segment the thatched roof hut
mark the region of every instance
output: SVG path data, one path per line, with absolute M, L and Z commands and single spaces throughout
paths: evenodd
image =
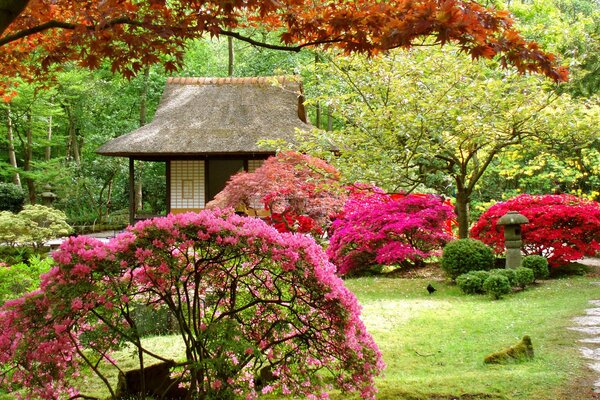
M 200 210 L 221 190 L 231 175 L 243 170 L 251 171 L 259 167 L 263 160 L 275 152 L 257 146 L 260 139 L 282 139 L 293 142 L 297 129 L 309 130 L 304 109 L 301 84 L 297 78 L 288 76 L 245 78 L 169 78 L 154 118 L 152 122 L 101 146 L 97 151 L 100 155 L 129 157 L 129 181 L 130 223 L 136 219 L 134 191 L 134 159 L 166 162 L 167 212 L 173 213 Z
M 166 158 L 173 156 L 223 155 L 254 153 L 262 154 L 270 153 L 256 144 L 261 139 L 279 139 L 292 140 L 296 129 L 308 130 L 302 99 L 301 84 L 293 77 L 274 77 L 246 78 L 169 78 L 153 121 L 130 133 L 119 137 L 101 146 L 96 152 L 102 155 L 142 158 Z

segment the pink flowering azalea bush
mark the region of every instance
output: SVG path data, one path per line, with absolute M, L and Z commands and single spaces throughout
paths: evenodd
M 478 239 L 491 246 L 499 254 L 504 253 L 504 233 L 502 228 L 497 225 L 497 220 L 509 211 L 516 211 L 528 218 L 529 223 L 521 226 L 523 245 L 523 252 L 527 255 L 539 255 L 547 258 L 550 267 L 558 267 L 572 261 L 580 259 L 585 256 L 593 256 L 600 251 L 600 203 L 565 194 L 559 195 L 533 195 L 523 194 L 504 202 L 497 203 L 488 209 L 471 229 L 471 237 Z
M 408 264 L 412 265 L 421 263 L 424 259 L 437 253 L 453 236 L 446 230 L 447 222 L 454 217 L 452 207 L 443 203 L 440 197 L 433 195 L 410 195 L 394 197 L 384 193 L 381 189 L 375 188 L 371 190 L 356 190 L 347 202 L 339 218 L 335 220 L 332 226 L 332 234 L 327 252 L 328 256 L 337 267 L 340 275 L 359 273 L 374 265 Z
M 304 235 L 282 234 L 259 219 L 237 216 L 232 211 L 208 210 L 140 222 L 107 244 L 85 237 L 69 238 L 54 255 L 56 265 L 43 279 L 41 290 L 5 304 L 0 310 L 0 364 L 4 366 L 3 385 L 13 390 L 24 387 L 30 396 L 46 399 L 65 398 L 76 395 L 71 383 L 83 363 L 91 367 L 105 383 L 114 398 L 116 390 L 95 366 L 100 362 L 112 363 L 111 354 L 125 342 L 135 346 L 140 360 L 152 356 L 167 362 L 171 361 L 146 349 L 138 335 L 132 311 L 136 304 L 167 307 L 177 321 L 185 347 L 183 361 L 177 360 L 179 385 L 191 398 L 222 399 L 237 397 L 251 399 L 268 392 L 297 395 L 306 398 L 326 398 L 329 389 L 338 388 L 345 392 L 358 392 L 362 398 L 375 398 L 373 380 L 383 369 L 382 355 L 360 319 L 360 307 L 355 297 L 335 274 L 335 268 L 314 240 Z M 271 379 L 259 383 L 257 379 L 266 368 Z
M 233 176 L 222 191 L 212 201 L 207 204 L 208 208 L 244 207 L 249 208 L 263 207 L 271 213 L 267 220 L 281 232 L 290 232 L 309 233 L 318 238 L 328 229 L 334 216 L 341 210 L 347 197 L 347 193 L 340 181 L 340 172 L 325 161 L 315 157 L 294 152 L 284 152 L 266 160 L 263 165 L 251 173 L 241 172 Z

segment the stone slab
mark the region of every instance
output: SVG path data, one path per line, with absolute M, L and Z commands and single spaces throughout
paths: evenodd
M 582 354 L 585 358 L 591 359 L 600 362 L 600 348 L 581 347 L 580 350 Z
M 592 337 L 588 338 L 581 339 L 578 341 L 582 343 L 595 344 L 600 344 L 600 337 Z
M 585 316 L 575 317 L 573 320 L 575 323 L 581 326 L 595 326 L 600 327 L 600 315 L 589 315 Z
M 577 331 L 591 335 L 600 335 L 600 327 L 594 326 L 586 327 L 573 327 L 567 328 L 571 330 Z

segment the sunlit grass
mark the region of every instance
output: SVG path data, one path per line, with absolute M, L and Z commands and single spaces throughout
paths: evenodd
M 559 399 L 562 387 L 578 374 L 583 364 L 577 349 L 577 333 L 567 329 L 572 324 L 571 317 L 582 313 L 588 305 L 588 299 L 600 297 L 597 286 L 592 285 L 587 278 L 577 278 L 547 281 L 526 291 L 518 292 L 496 302 L 485 296 L 464 296 L 455 287 L 444 283 L 436 283 L 437 292 L 430 296 L 426 291 L 427 281 L 418 279 L 410 280 L 378 278 L 365 278 L 346 281 L 347 285 L 358 297 L 363 307 L 363 319 L 382 351 L 387 367 L 384 377 L 378 380 L 379 399 L 491 398 L 514 399 Z M 503 366 L 491 366 L 483 364 L 483 356 L 518 342 L 526 334 L 532 337 L 536 356 L 533 361 Z

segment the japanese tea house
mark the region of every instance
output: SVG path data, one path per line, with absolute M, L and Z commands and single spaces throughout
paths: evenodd
M 242 170 L 251 172 L 260 166 L 264 160 L 275 153 L 261 147 L 257 144 L 260 139 L 281 139 L 293 142 L 297 129 L 309 130 L 304 109 L 301 84 L 294 76 L 252 78 L 203 78 L 175 77 L 168 80 L 153 121 L 129 133 L 111 140 L 97 149 L 97 154 L 129 158 L 129 219 L 132 224 L 136 218 L 134 192 L 135 160 L 166 162 L 167 214 L 201 210 L 224 187 L 230 176 Z

